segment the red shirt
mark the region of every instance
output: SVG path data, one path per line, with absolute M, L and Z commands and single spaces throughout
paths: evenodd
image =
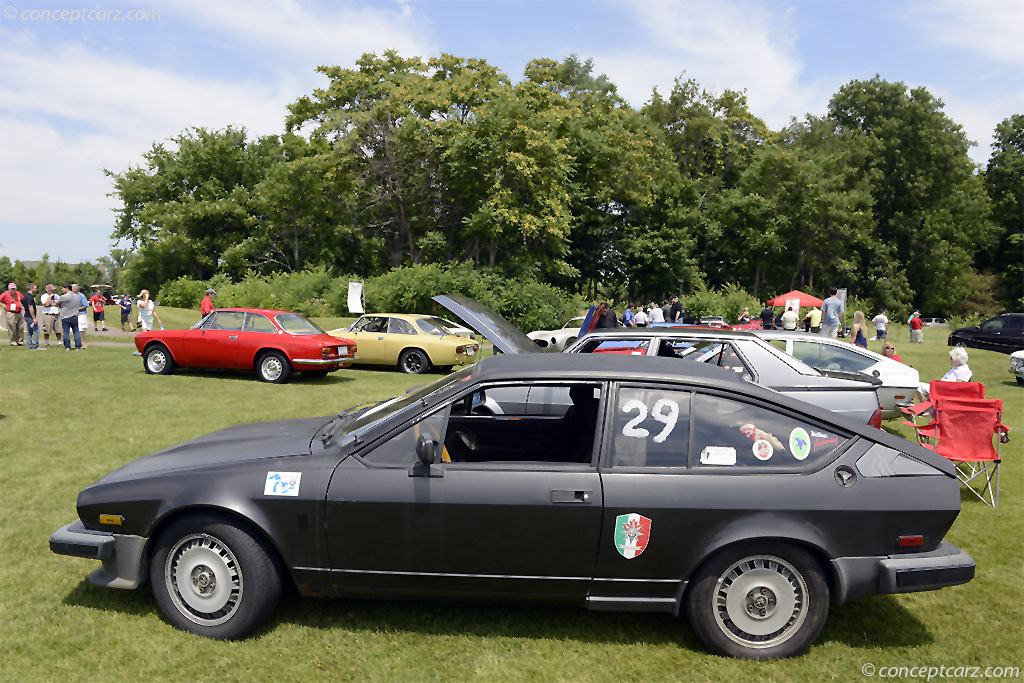
M 910 329 L 915 330 L 921 330 L 923 326 L 920 317 L 913 317 L 909 323 Z
M 95 295 L 88 300 L 93 304 L 94 312 L 104 312 L 104 298 L 99 295 Z
M 201 315 L 205 316 L 206 315 L 214 310 L 214 305 L 210 296 L 208 295 L 203 298 L 201 305 Z
M 24 296 L 19 292 L 15 290 L 8 290 L 0 294 L 0 301 L 3 305 L 3 310 L 10 312 L 19 313 L 23 311 L 22 301 Z

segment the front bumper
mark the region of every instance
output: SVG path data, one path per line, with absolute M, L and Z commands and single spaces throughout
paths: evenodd
M 50 536 L 49 543 L 51 551 L 56 554 L 99 560 L 104 564 L 89 576 L 89 581 L 94 585 L 113 588 L 128 589 L 135 589 L 142 583 L 145 574 L 144 551 L 148 539 L 143 537 L 86 529 L 79 519 L 60 528 Z
M 850 600 L 881 593 L 888 594 L 935 590 L 968 582 L 973 579 L 975 572 L 975 562 L 967 553 L 951 543 L 944 541 L 934 551 L 875 557 L 848 557 L 831 560 L 837 580 L 833 598 L 836 603 L 841 604 Z

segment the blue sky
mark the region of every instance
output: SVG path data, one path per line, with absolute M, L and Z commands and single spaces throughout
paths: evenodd
M 829 97 L 846 81 L 875 76 L 927 88 L 946 103 L 946 111 L 978 145 L 970 155 L 980 165 L 988 160 L 992 129 L 1001 120 L 1024 109 L 1024 1 L 1020 0 L 803 0 L 787 1 L 749 0 L 382 0 L 375 2 L 140 0 L 134 3 L 3 0 L 0 19 L 0 255 L 24 260 L 39 259 L 44 252 L 67 261 L 91 260 L 109 253 L 114 204 L 103 168 L 119 171 L 139 162 L 148 146 L 192 126 L 244 125 L 253 135 L 281 132 L 287 104 L 325 82 L 313 71 L 318 64 L 352 65 L 359 54 L 393 48 L 406 55 L 432 56 L 442 52 L 485 59 L 516 79 L 531 58 L 590 57 L 634 106 L 642 105 L 656 86 L 663 93 L 683 71 L 710 90 L 745 89 L 752 111 L 777 129 L 794 117 L 825 113 Z

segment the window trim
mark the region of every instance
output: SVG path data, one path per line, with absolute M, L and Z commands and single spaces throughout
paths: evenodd
M 242 331 L 247 332 L 266 334 L 277 334 L 279 330 L 275 322 L 268 317 L 262 314 L 246 311 Z M 245 329 L 250 317 L 261 317 L 268 321 L 273 329 L 273 331 L 252 329 Z
M 606 449 L 603 449 L 600 472 L 605 473 L 666 474 L 682 474 L 691 469 L 690 460 L 690 455 L 693 445 L 693 413 L 692 408 L 694 391 L 692 387 L 683 385 L 657 384 L 641 384 L 635 381 L 614 382 L 614 401 L 609 401 L 609 409 L 604 421 L 607 427 L 604 431 L 608 434 Z M 615 430 L 612 428 L 617 414 L 616 409 L 619 404 L 619 399 L 622 389 L 659 390 L 671 391 L 688 394 L 688 425 L 686 465 L 662 467 L 655 466 L 631 466 L 614 464 L 614 446 Z

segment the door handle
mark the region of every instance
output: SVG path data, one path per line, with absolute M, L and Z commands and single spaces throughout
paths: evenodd
M 233 340 L 238 338 L 238 335 L 229 335 L 229 339 Z
M 553 503 L 577 503 L 588 504 L 592 502 L 592 491 L 586 490 L 550 490 L 550 501 Z

